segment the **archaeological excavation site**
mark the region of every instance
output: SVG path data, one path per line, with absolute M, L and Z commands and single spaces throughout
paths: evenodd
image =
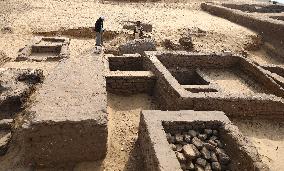
M 190 0 L 151 0 L 147 1 L 131 0 L 78 0 L 74 1 L 68 0 L 0 0 L 0 167 L 0 171 L 284 171 L 284 5 L 281 1 L 239 0 L 220 0 L 214 1 Z

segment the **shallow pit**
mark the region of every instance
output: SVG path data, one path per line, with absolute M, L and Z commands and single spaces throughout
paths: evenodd
M 181 85 L 209 85 L 209 82 L 204 79 L 197 71 L 187 70 L 174 70 L 176 71 L 171 71 L 172 74 L 177 80 Z
M 233 94 L 241 94 L 239 93 L 246 94 L 261 93 L 265 92 L 261 89 L 261 86 L 246 74 L 242 71 L 239 69 L 230 70 L 228 69 L 209 69 L 207 70 L 203 70 L 204 73 L 209 77 L 212 82 L 218 85 L 223 92 L 225 92 Z

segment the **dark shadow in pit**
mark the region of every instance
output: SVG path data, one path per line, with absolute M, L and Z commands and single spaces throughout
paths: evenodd
M 124 171 L 144 171 L 145 169 L 144 161 L 143 161 L 142 157 L 139 143 L 136 140 L 134 147 L 131 151 L 129 155 L 129 158 L 125 166 Z

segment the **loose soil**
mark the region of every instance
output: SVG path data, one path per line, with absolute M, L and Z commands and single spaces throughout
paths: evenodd
M 195 50 L 206 52 L 219 52 L 223 50 L 229 50 L 235 52 L 239 52 L 246 48 L 246 44 L 254 44 L 252 37 L 257 36 L 254 32 L 246 28 L 233 23 L 221 18 L 216 17 L 200 10 L 199 6 L 202 1 L 193 1 L 186 3 L 127 3 L 109 2 L 101 3 L 91 0 L 67 0 L 63 1 L 41 0 L 26 0 L 25 2 L 18 0 L 5 0 L 0 2 L 0 30 L 4 27 L 10 27 L 12 32 L 6 33 L 0 31 L 0 40 L 1 44 L 0 49 L 10 58 L 15 59 L 19 49 L 24 47 L 27 42 L 33 37 L 33 32 L 48 31 L 81 27 L 93 27 L 96 19 L 102 15 L 106 17 L 105 26 L 106 30 L 116 30 L 121 31 L 124 24 L 128 21 L 134 21 L 139 20 L 145 23 L 149 23 L 153 25 L 153 31 L 152 36 L 159 46 L 164 39 L 168 39 L 177 42 L 181 35 L 189 32 L 192 33 Z M 147 95 L 143 94 L 127 97 L 117 96 L 109 93 L 108 98 L 109 126 L 109 140 L 107 156 L 103 161 L 79 163 L 69 168 L 36 169 L 39 170 L 74 170 L 79 171 L 98 170 L 142 170 L 143 166 L 139 160 L 140 155 L 135 152 L 137 152 L 136 145 L 138 127 L 140 115 L 140 111 L 144 109 L 154 109 L 153 100 Z M 262 157 L 264 162 L 270 166 L 272 170 L 281 170 L 284 166 L 283 162 L 284 144 L 284 131 L 283 122 L 277 121 L 273 122 L 256 120 L 252 121 L 234 120 L 234 122 L 246 136 L 250 138 L 258 149 Z M 220 81 L 224 82 L 224 89 L 236 87 L 233 92 L 243 91 L 245 93 L 249 93 L 261 91 L 257 88 L 248 85 L 234 74 L 230 73 L 220 74 Z M 84 57 L 79 55 L 94 47 L 95 40 L 91 39 L 72 39 L 70 43 L 70 56 L 71 60 L 77 60 Z M 8 68 L 39 68 L 43 69 L 45 75 L 52 73 L 53 68 L 57 66 L 58 62 L 15 62 L 11 61 L 1 67 Z M 19 146 L 13 147 L 13 151 L 7 158 L 6 163 L 1 162 L 1 166 L 9 169 L 9 165 L 13 165 L 12 170 L 35 170 L 30 168 L 23 168 L 15 162 L 20 152 Z M 271 63 L 280 64 L 271 59 L 267 59 L 265 53 L 261 51 L 256 51 L 254 59 L 263 63 Z M 196 28 L 202 29 L 205 33 L 201 35 L 195 32 Z M 120 41 L 119 37 L 114 43 Z
M 232 122 L 237 125 L 242 133 L 249 138 L 256 147 L 261 156 L 264 163 L 268 164 L 268 165 L 272 171 L 278 171 L 283 170 L 284 166 L 284 155 L 283 157 L 284 151 L 284 122 L 282 121 L 278 121 L 256 120 L 258 119 L 251 120 L 237 119 L 233 119 Z

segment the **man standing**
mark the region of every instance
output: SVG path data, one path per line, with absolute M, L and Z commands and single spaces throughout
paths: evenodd
M 96 22 L 95 24 L 96 40 L 96 46 L 102 46 L 103 42 L 102 37 L 103 30 L 104 32 L 103 25 L 104 17 L 101 16 Z
M 137 21 L 136 24 L 134 31 L 134 39 L 139 39 L 143 38 L 143 28 L 140 21 Z

